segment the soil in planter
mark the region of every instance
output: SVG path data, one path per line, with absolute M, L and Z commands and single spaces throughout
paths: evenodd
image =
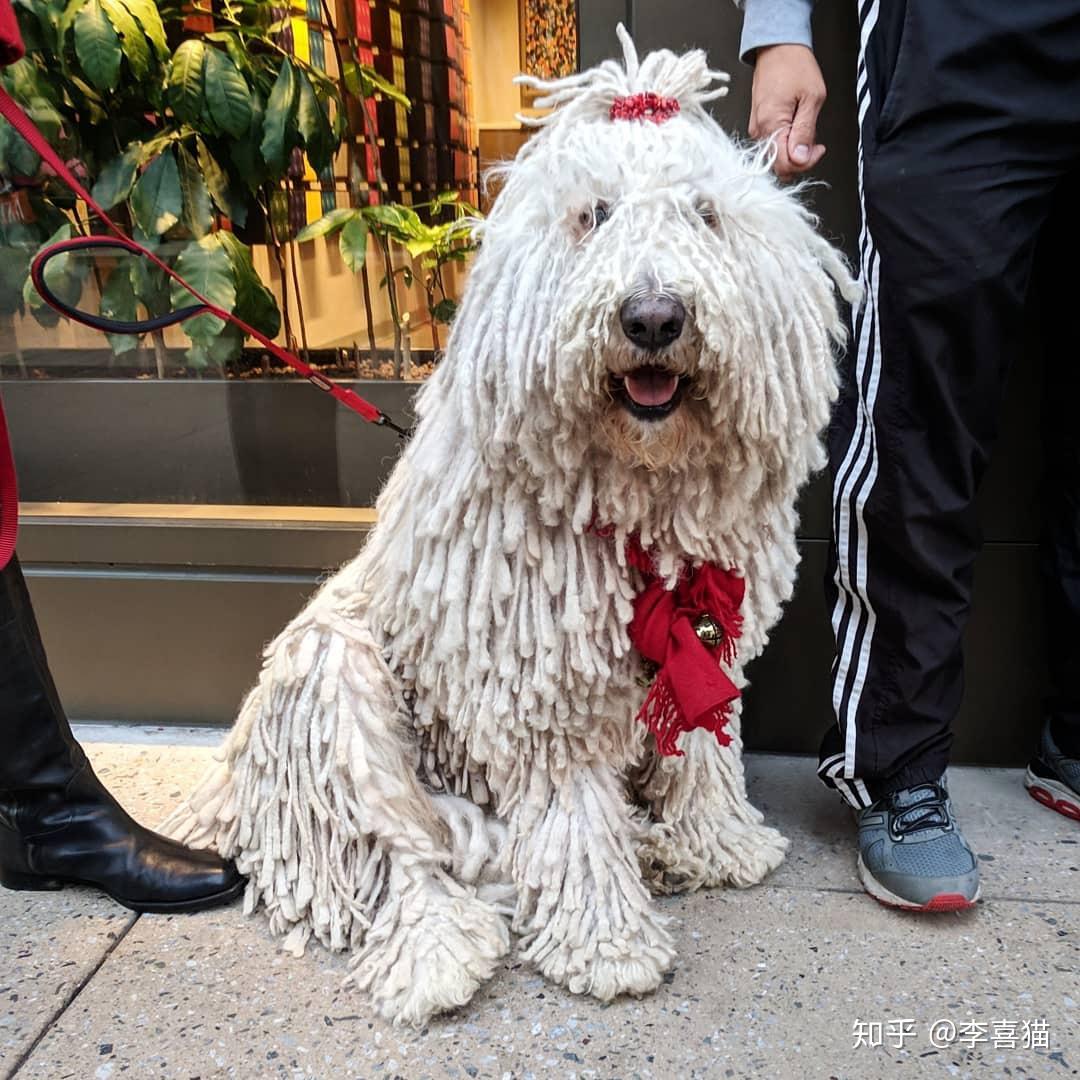
M 125 363 L 118 362 L 110 350 L 26 350 L 22 359 L 29 379 L 120 379 L 157 380 L 153 354 L 150 350 L 142 350 L 142 358 L 133 363 L 128 358 L 138 358 L 140 353 L 124 354 Z M 216 368 L 196 369 L 187 365 L 184 350 L 169 349 L 165 363 L 165 378 L 171 380 L 226 379 L 294 379 L 297 373 L 261 349 L 245 349 L 237 360 L 227 364 L 224 372 Z M 310 364 L 319 373 L 336 380 L 398 380 L 392 350 L 354 352 L 340 349 L 310 350 Z M 407 380 L 420 382 L 432 374 L 441 355 L 429 350 L 413 350 Z M 0 355 L 0 377 L 17 378 L 22 374 L 13 357 Z

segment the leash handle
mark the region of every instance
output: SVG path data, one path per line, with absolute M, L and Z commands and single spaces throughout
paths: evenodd
M 114 235 L 73 238 L 48 247 L 37 254 L 31 266 L 31 274 L 35 287 L 47 303 L 68 318 L 108 333 L 140 333 L 180 322 L 197 314 L 208 313 L 235 325 L 318 388 L 369 422 L 388 427 L 404 438 L 410 433 L 395 423 L 375 406 L 356 393 L 316 371 L 308 364 L 232 313 L 211 302 L 153 252 L 125 234 L 94 199 L 6 90 L 0 85 L 0 113 L 53 170 L 58 177 L 83 201 Z M 197 304 L 155 319 L 139 323 L 129 323 L 111 320 L 80 311 L 59 300 L 44 283 L 44 269 L 50 258 L 68 251 L 94 247 L 122 248 L 131 253 L 148 259 L 195 298 Z
M 37 253 L 31 265 L 30 274 L 35 288 L 47 304 L 71 320 L 104 333 L 132 335 L 158 330 L 178 323 L 207 311 L 206 305 L 200 303 L 150 319 L 131 321 L 116 320 L 92 314 L 62 300 L 49 288 L 44 270 L 51 259 L 71 251 L 110 248 L 123 250 L 138 256 L 143 254 L 143 249 L 136 243 L 125 238 L 105 236 L 89 236 L 60 241 Z

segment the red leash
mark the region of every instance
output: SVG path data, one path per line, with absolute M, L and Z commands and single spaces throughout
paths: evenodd
M 410 434 L 361 396 L 317 372 L 308 364 L 232 313 L 220 307 L 201 294 L 154 253 L 127 236 L 93 199 L 29 118 L 0 85 L 0 112 L 75 194 L 89 207 L 114 235 L 81 237 L 54 244 L 38 253 L 31 266 L 31 277 L 36 288 L 46 302 L 62 314 L 85 325 L 111 333 L 137 334 L 176 323 L 203 313 L 208 313 L 235 325 L 316 386 L 367 421 L 391 428 L 402 438 Z M 155 319 L 137 322 L 124 322 L 91 315 L 68 305 L 53 295 L 44 282 L 44 269 L 49 259 L 71 250 L 102 247 L 119 248 L 148 259 L 195 298 L 197 304 Z

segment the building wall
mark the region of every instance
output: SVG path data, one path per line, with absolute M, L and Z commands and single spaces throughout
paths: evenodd
M 520 93 L 511 80 L 520 72 L 519 24 L 518 0 L 473 0 L 472 18 L 475 71 L 475 99 L 477 119 L 482 128 L 518 128 L 515 114 L 520 110 Z

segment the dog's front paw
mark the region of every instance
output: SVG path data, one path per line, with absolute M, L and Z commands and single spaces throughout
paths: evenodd
M 620 931 L 621 941 L 559 940 L 549 933 L 541 933 L 524 955 L 545 976 L 576 994 L 589 994 L 604 1002 L 622 995 L 641 996 L 656 989 L 662 981 L 664 974 L 673 967 L 676 956 L 673 941 L 666 927 L 667 920 L 653 914 L 638 917 L 635 927 L 623 927 Z
M 705 815 L 692 825 L 684 821 L 677 824 L 657 823 L 649 828 L 638 847 L 638 858 L 643 878 L 654 893 L 667 894 L 723 885 L 746 887 L 757 884 L 783 862 L 789 843 L 777 830 L 759 823 L 741 821 L 732 817 Z
M 791 843 L 777 830 L 766 825 L 737 822 L 738 828 L 728 840 L 720 857 L 709 860 L 709 877 L 705 884 L 710 885 L 728 884 L 742 888 L 756 885 L 781 865 Z
M 435 1014 L 450 1011 L 467 1003 L 479 987 L 490 978 L 510 947 L 506 920 L 489 904 L 457 887 L 448 892 L 438 881 L 430 880 L 413 883 L 405 892 L 386 903 L 367 935 L 363 948 L 353 960 L 348 982 L 370 995 L 381 1016 L 396 1023 L 421 1026 Z

